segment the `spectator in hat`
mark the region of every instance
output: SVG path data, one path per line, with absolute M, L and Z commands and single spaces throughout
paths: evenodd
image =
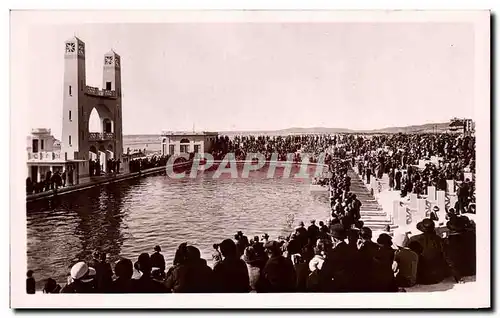
M 117 278 L 112 282 L 110 290 L 111 293 L 134 293 L 134 288 L 132 279 L 133 271 L 133 265 L 131 260 L 125 258 L 120 260 L 116 263 L 114 271 Z
M 267 243 L 269 240 L 269 235 L 266 233 L 265 232 L 262 236 L 262 242 L 261 242 L 263 245 Z
M 94 268 L 90 267 L 84 262 L 78 262 L 71 268 L 70 273 L 69 283 L 61 289 L 61 293 L 96 293 L 95 280 L 96 272 Z
M 299 224 L 299 226 L 295 229 L 296 235 L 297 233 L 297 238 L 301 243 L 301 247 L 305 246 L 308 242 L 308 232 L 306 228 L 305 227 L 304 222 L 300 221 Z
M 407 233 L 402 232 L 394 233 L 393 243 L 393 247 L 395 250 L 394 265 L 393 269 L 395 273 L 396 283 L 398 287 L 411 287 L 415 285 L 417 280 L 418 258 L 418 254 L 411 250 L 410 248 L 406 247 L 408 243 L 409 239 Z
M 57 294 L 61 292 L 61 287 L 54 279 L 50 278 L 48 278 L 44 286 L 43 291 L 44 294 Z
M 438 236 L 435 230 L 435 222 L 427 218 L 416 224 L 417 229 L 423 233 L 410 237 L 410 244 L 414 242 L 420 246 L 421 252 L 419 255 L 419 260 L 417 278 L 417 284 L 435 284 L 440 282 L 446 277 L 446 263 L 443 254 L 443 242 L 442 238 Z
M 310 242 L 314 245 L 319 235 L 319 227 L 315 224 L 315 220 L 311 220 L 311 224 L 308 228 L 307 231 L 308 238 Z
M 476 236 L 474 231 L 467 231 L 467 219 L 459 217 L 460 218 L 452 218 L 446 225 L 450 232 L 448 236 L 444 239 L 443 246 L 444 256 L 453 277 L 457 283 L 463 283 L 463 277 L 468 276 L 476 275 Z
M 151 261 L 150 257 L 148 253 L 142 253 L 138 258 L 138 268 L 141 273 L 141 277 L 137 279 L 133 279 L 133 287 L 135 293 L 163 293 L 168 292 L 167 288 L 162 284 L 153 279 L 151 275 L 152 270 Z
M 356 279 L 357 266 L 361 265 L 357 261 L 358 250 L 345 243 L 347 232 L 341 224 L 334 224 L 331 229 L 331 234 L 332 246 L 327 252 L 321 275 L 322 279 L 325 283 L 323 290 L 326 292 L 344 292 L 357 291 L 358 283 Z
M 358 273 L 360 281 L 360 291 L 365 292 L 373 292 L 376 286 L 372 283 L 375 281 L 376 269 L 375 259 L 377 255 L 379 248 L 377 244 L 372 241 L 372 233 L 371 229 L 367 227 L 361 228 L 358 243 L 358 247 L 359 251 L 358 254 L 359 259 L 359 263 L 361 267 Z
M 248 270 L 244 261 L 239 258 L 236 245 L 232 239 L 226 239 L 219 245 L 223 260 L 216 264 L 213 271 L 214 273 L 215 288 L 217 292 L 226 293 L 246 293 L 250 291 L 250 286 Z
M 161 251 L 161 247 L 158 245 L 157 244 L 154 248 L 154 252 L 151 256 L 151 263 L 153 268 L 157 268 L 161 274 L 162 272 L 164 276 L 165 270 L 165 261 L 164 256 L 160 253 Z
M 27 294 L 35 294 L 36 290 L 35 286 L 36 284 L 33 274 L 34 273 L 32 270 L 28 270 L 27 272 L 26 289 Z
M 392 237 L 386 233 L 383 233 L 378 236 L 377 242 L 380 246 L 375 258 L 376 270 L 375 269 L 376 274 L 375 275 L 376 280 L 374 283 L 375 287 L 375 291 L 380 292 L 393 292 L 397 291 L 394 275 L 393 268 L 394 257 L 395 251 L 392 247 L 393 243 L 392 241 Z
M 291 292 L 295 291 L 296 281 L 296 275 L 294 267 L 290 259 L 288 259 L 282 256 L 280 245 L 277 241 L 271 241 L 264 245 L 269 258 L 263 270 L 263 274 L 269 288 L 268 292 L 280 293 Z
M 247 237 L 244 235 L 243 235 L 242 231 L 238 231 L 236 235 L 234 236 L 236 243 L 238 254 L 240 258 L 243 254 L 246 247 L 249 246 L 249 242 Z

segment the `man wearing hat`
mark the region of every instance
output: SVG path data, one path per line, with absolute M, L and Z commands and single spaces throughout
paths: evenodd
M 152 268 L 156 268 L 159 272 L 159 273 L 164 275 L 165 271 L 165 266 L 166 268 L 164 257 L 160 252 L 161 252 L 161 247 L 157 244 L 154 248 L 154 253 L 150 256 L 151 260 Z
M 291 260 L 282 256 L 281 247 L 277 241 L 269 241 L 264 246 L 269 257 L 269 258 L 263 270 L 263 274 L 268 286 L 270 292 L 279 293 L 294 292 L 296 285 L 296 275 L 294 267 Z
M 468 276 L 476 275 L 476 236 L 474 232 L 467 230 L 468 222 L 468 218 L 464 217 L 456 217 L 447 222 L 447 227 L 450 231 L 448 236 L 444 239 L 443 246 L 444 256 L 454 278 L 457 283 L 463 283 L 463 277 Z
M 94 268 L 90 267 L 84 262 L 78 262 L 71 268 L 70 273 L 70 277 L 69 282 L 66 286 L 62 288 L 61 293 L 95 293 L 95 278 L 96 272 Z
M 443 239 L 437 235 L 435 228 L 435 224 L 433 220 L 427 218 L 416 224 L 416 228 L 423 233 L 411 237 L 409 243 L 414 245 L 418 244 L 420 248 L 421 252 L 419 256 L 419 260 L 417 278 L 417 284 L 436 284 L 441 282 L 445 278 L 447 266 L 444 259 L 443 250 Z
M 359 263 L 362 267 L 358 272 L 358 279 L 360 279 L 360 284 L 359 286 L 362 292 L 372 292 L 375 287 L 373 283 L 375 280 L 376 271 L 375 264 L 375 259 L 377 255 L 379 248 L 377 244 L 372 241 L 372 230 L 368 227 L 362 227 L 359 233 L 359 237 L 358 246 L 359 250 L 358 254 L 359 258 Z
M 406 247 L 409 240 L 407 233 L 403 232 L 395 232 L 393 239 L 393 247 L 395 250 L 394 265 L 394 269 L 396 280 L 396 284 L 400 287 L 410 287 L 416 284 L 418 264 L 418 255 L 410 249 Z
M 356 291 L 357 284 L 355 280 L 356 276 L 356 265 L 357 267 L 356 258 L 357 250 L 350 247 L 345 243 L 346 231 L 340 223 L 332 224 L 330 231 L 333 246 L 326 252 L 326 256 L 321 273 L 322 279 L 325 283 L 324 290 L 326 292 L 351 292 Z
M 315 243 L 318 237 L 319 233 L 319 227 L 315 224 L 315 220 L 311 220 L 311 225 L 308 227 L 307 232 L 308 238 L 310 241 L 311 242 Z

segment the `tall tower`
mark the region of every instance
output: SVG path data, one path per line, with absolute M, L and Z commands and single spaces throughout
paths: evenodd
M 65 42 L 64 67 L 63 111 L 62 117 L 63 123 L 62 128 L 61 153 L 66 154 L 67 160 L 79 159 L 76 153 L 80 152 L 82 146 L 81 142 L 82 132 L 85 129 L 79 119 L 83 116 L 83 106 L 82 101 L 85 97 L 86 74 L 85 71 L 85 43 L 76 37 L 73 37 Z
M 122 118 L 121 83 L 121 58 L 117 53 L 112 50 L 104 55 L 103 78 L 103 89 L 110 91 L 114 91 L 116 96 L 116 102 L 114 106 L 114 132 L 116 136 L 122 136 Z M 122 137 L 116 139 L 115 149 L 116 154 L 120 157 L 120 161 L 123 153 Z
M 122 160 L 123 152 L 121 82 L 121 63 L 120 56 L 113 51 L 105 54 L 103 62 L 103 88 L 91 87 L 86 85 L 85 63 L 85 44 L 79 39 L 75 37 L 65 42 L 65 49 L 63 111 L 63 127 L 61 145 L 61 151 L 66 160 L 77 164 L 79 177 L 89 175 L 89 168 L 88 159 L 99 160 L 102 167 L 106 172 L 107 161 L 112 158 Z M 89 132 L 89 119 L 94 108 L 98 114 L 101 129 L 97 132 Z

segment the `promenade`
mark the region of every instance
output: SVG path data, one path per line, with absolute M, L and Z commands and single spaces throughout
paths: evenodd
M 139 172 L 117 174 L 100 176 L 80 178 L 80 182 L 79 184 L 62 187 L 56 189 L 33 194 L 27 195 L 27 202 L 50 198 L 56 196 L 58 196 L 88 189 L 96 186 L 114 183 L 132 179 L 151 175 L 165 171 L 165 167 L 163 166 L 146 169 Z

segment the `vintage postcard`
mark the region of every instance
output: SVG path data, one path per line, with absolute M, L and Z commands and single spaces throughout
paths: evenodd
M 11 256 L 11 308 L 490 308 L 490 11 L 11 11 Z

